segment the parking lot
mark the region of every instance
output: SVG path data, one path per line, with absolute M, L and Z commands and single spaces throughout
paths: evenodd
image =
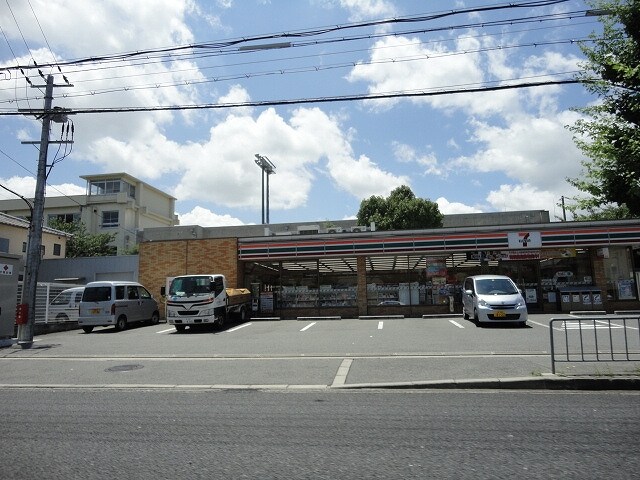
M 91 335 L 77 329 L 37 336 L 31 350 L 13 346 L 0 350 L 0 385 L 75 385 L 94 386 L 115 385 L 192 386 L 249 385 L 322 387 L 365 383 L 410 382 L 451 379 L 537 376 L 550 372 L 549 351 L 549 316 L 533 315 L 527 328 L 517 328 L 509 325 L 479 328 L 460 317 L 389 319 L 295 320 L 267 321 L 254 319 L 240 324 L 232 324 L 224 329 L 198 329 L 179 333 L 169 324 L 142 325 L 119 332 L 110 327 L 97 328 Z

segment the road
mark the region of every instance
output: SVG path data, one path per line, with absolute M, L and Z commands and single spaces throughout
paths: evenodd
M 639 447 L 640 405 L 638 392 L 589 392 L 393 390 L 377 391 L 313 390 L 302 391 L 196 390 L 165 391 L 136 389 L 12 389 L 0 391 L 0 402 L 3 411 L 2 472 L 3 479 L 202 479 L 230 478 L 247 479 L 410 479 L 415 478 L 498 479 L 530 478 L 559 479 L 636 478 L 640 467 Z

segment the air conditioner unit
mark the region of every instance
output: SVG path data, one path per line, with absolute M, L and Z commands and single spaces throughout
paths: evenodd
M 332 227 L 327 229 L 327 233 L 332 234 L 338 233 L 342 233 L 343 231 L 342 227 Z

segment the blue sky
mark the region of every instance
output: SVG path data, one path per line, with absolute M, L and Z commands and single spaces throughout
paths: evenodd
M 136 112 L 80 113 L 71 117 L 74 127 L 74 151 L 54 165 L 48 178 L 47 196 L 85 193 L 81 175 L 124 171 L 175 196 L 181 224 L 211 226 L 261 223 L 261 171 L 254 162 L 255 153 L 268 157 L 277 167 L 270 179 L 270 223 L 337 220 L 355 217 L 362 199 L 387 194 L 399 185 L 408 185 L 418 197 L 436 201 L 444 214 L 540 209 L 549 211 L 552 218 L 561 217 L 560 198 L 579 194 L 565 179 L 581 175 L 583 157 L 566 128 L 580 117 L 573 109 L 596 101 L 580 84 L 552 85 L 496 91 L 398 97 L 369 100 L 253 106 L 245 104 L 351 96 L 439 92 L 571 79 L 584 59 L 576 42 L 601 27 L 596 17 L 584 16 L 589 6 L 581 0 L 546 2 L 339 0 L 138 0 L 134 2 L 117 0 L 9 0 L 0 4 L 0 114 L 43 106 L 42 91 L 27 86 L 26 76 L 35 84 L 43 84 L 36 69 L 11 70 L 14 66 L 65 64 L 41 69 L 61 84 L 63 73 L 74 87 L 54 89 L 54 106 L 79 109 L 241 104 L 232 108 Z M 38 151 L 20 141 L 40 139 L 40 122 L 25 116 L 1 115 L 0 120 L 0 184 L 33 198 Z M 68 61 L 144 51 L 151 53 L 103 63 Z M 170 57 L 156 54 L 159 49 L 188 45 L 210 47 L 178 50 Z M 60 124 L 53 124 L 51 139 L 60 138 Z M 57 146 L 49 149 L 50 160 L 56 156 Z M 284 43 L 288 48 L 262 48 Z M 0 199 L 13 197 L 0 189 Z M 403 22 L 379 22 L 399 18 Z

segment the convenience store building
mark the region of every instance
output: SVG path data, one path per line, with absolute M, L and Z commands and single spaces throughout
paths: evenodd
M 138 279 L 160 299 L 160 287 L 166 284 L 168 278 L 183 274 L 224 273 L 231 285 L 252 289 L 255 315 L 294 318 L 305 316 L 337 316 L 349 318 L 367 315 L 401 314 L 409 317 L 461 311 L 461 287 L 466 276 L 480 274 L 502 274 L 510 276 L 523 292 L 530 312 L 552 313 L 579 310 L 601 311 L 640 310 L 638 285 L 640 281 L 640 220 L 596 222 L 548 222 L 548 215 L 533 212 L 511 212 L 511 216 L 491 214 L 468 215 L 455 226 L 450 225 L 438 229 L 403 231 L 376 231 L 374 226 L 357 226 L 354 221 L 340 221 L 319 225 L 302 224 L 254 225 L 235 227 L 212 227 L 184 226 L 144 230 L 141 236 Z

